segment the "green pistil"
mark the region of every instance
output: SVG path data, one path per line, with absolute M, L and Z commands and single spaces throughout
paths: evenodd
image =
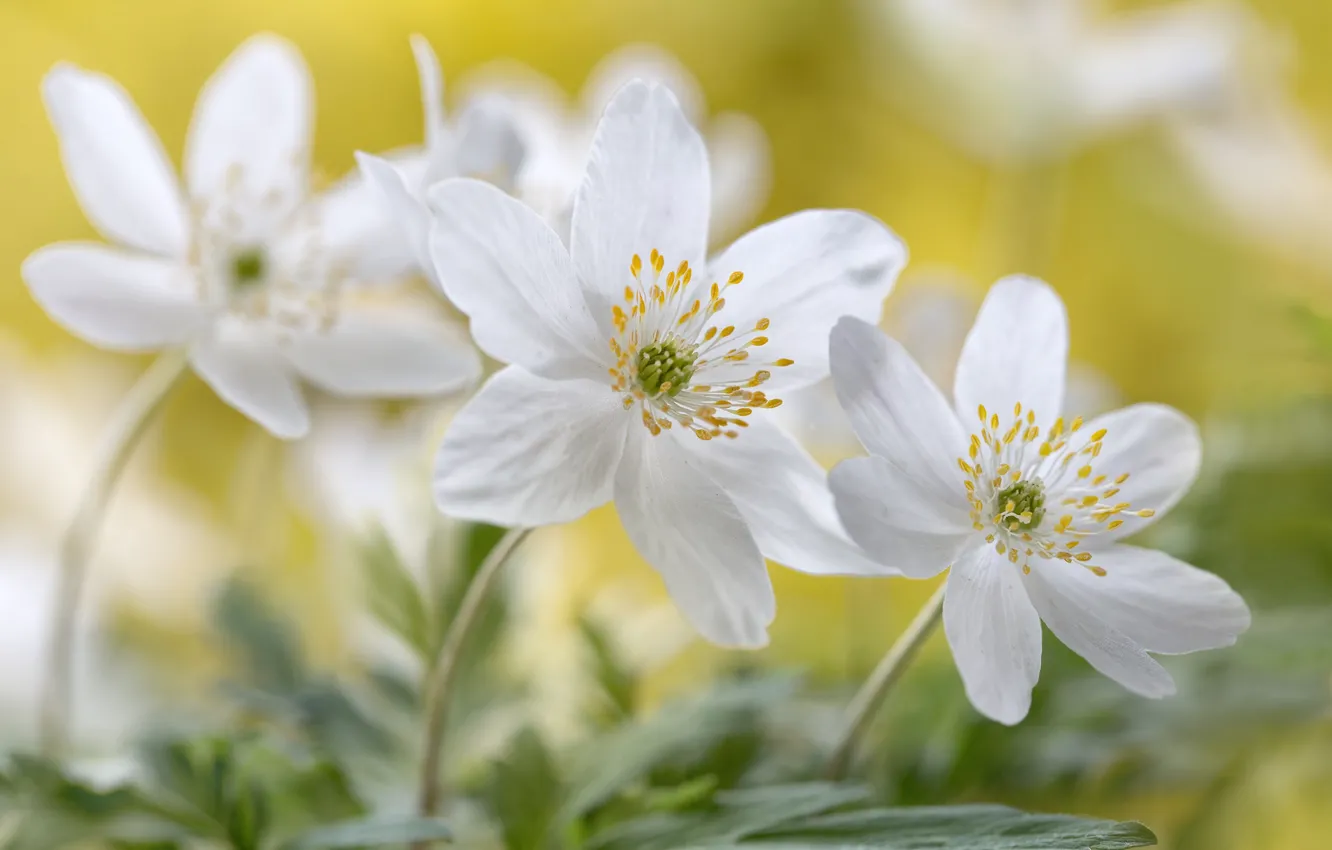
M 673 397 L 683 391 L 693 376 L 697 356 L 694 347 L 672 338 L 646 345 L 637 355 L 638 382 L 646 395 L 654 397 L 665 391 L 666 395 Z
M 236 254 L 232 260 L 232 274 L 234 286 L 238 289 L 245 289 L 259 283 L 263 280 L 266 269 L 266 262 L 264 254 L 258 249 L 249 249 Z
M 1037 479 L 1018 481 L 998 493 L 996 498 L 997 506 L 997 513 L 1008 513 L 1013 515 L 1002 521 L 1005 527 L 1016 521 L 1019 530 L 1027 531 L 1038 528 L 1046 512 L 1044 505 L 1045 498 L 1043 484 Z M 1030 512 L 1030 520 L 1021 519 Z M 1012 507 L 1007 507 L 1011 501 Z

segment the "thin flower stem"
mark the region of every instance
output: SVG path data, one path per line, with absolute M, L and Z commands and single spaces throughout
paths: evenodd
M 135 447 L 174 387 L 187 370 L 188 360 L 185 352 L 177 350 L 164 353 L 148 367 L 124 397 L 108 431 L 95 467 L 61 543 L 48 658 L 41 702 L 41 750 L 48 755 L 59 755 L 67 744 L 74 659 L 74 636 L 82 599 L 89 558 L 111 494 Z
M 943 608 L 945 586 L 941 584 L 879 663 L 851 702 L 846 713 L 847 723 L 838 744 L 828 762 L 825 771 L 827 778 L 835 780 L 844 778 L 852 760 L 856 746 L 876 716 L 880 706 L 940 621 Z
M 453 694 L 452 687 L 466 643 L 478 620 L 478 615 L 493 591 L 502 567 L 532 529 L 515 528 L 509 530 L 494 546 L 480 566 L 465 592 L 457 613 L 446 634 L 432 670 L 429 674 L 424 705 L 425 719 L 424 750 L 419 795 L 419 813 L 425 817 L 436 814 L 442 801 L 440 774 L 443 746 Z M 417 843 L 418 848 L 427 846 Z

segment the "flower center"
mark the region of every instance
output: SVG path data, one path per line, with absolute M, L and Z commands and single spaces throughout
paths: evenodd
M 686 387 L 694 372 L 697 359 L 696 348 L 673 335 L 658 342 L 651 343 L 639 350 L 637 357 L 638 384 L 648 397 L 655 397 L 663 393 L 673 398 L 678 396 Z
M 608 342 L 617 364 L 609 370 L 612 390 L 622 395 L 625 410 L 639 407 L 644 425 L 654 437 L 678 424 L 693 431 L 697 437 L 706 441 L 719 436 L 734 438 L 749 424 L 744 420 L 757 409 L 779 407 L 782 399 L 768 398 L 760 387 L 771 378 L 772 369 L 793 365 L 792 359 L 763 359 L 761 352 L 768 342 L 769 319 L 761 318 L 750 328 L 742 331 L 717 319 L 726 304 L 724 291 L 743 282 L 742 272 L 732 272 L 724 283 L 694 284 L 688 261 L 663 275 L 666 259 L 653 248 L 646 272 L 640 255 L 634 254 L 629 265 L 632 283 L 624 288 L 624 304 L 612 306 L 612 320 L 616 333 Z
M 258 248 L 242 249 L 232 256 L 232 285 L 235 290 L 247 289 L 263 282 L 266 274 L 267 266 L 266 256 L 262 250 Z
M 1038 416 L 1018 403 L 1007 427 L 1003 427 L 999 415 L 988 413 L 983 405 L 978 408 L 980 431 L 971 435 L 967 458 L 958 458 L 974 527 L 996 551 L 1015 564 L 1021 562 L 1024 573 L 1030 572 L 1030 557 L 1079 564 L 1100 577 L 1106 574 L 1105 568 L 1092 564 L 1093 553 L 1078 550 L 1087 538 L 1121 527 L 1127 516 L 1153 517 L 1153 509 L 1134 509 L 1128 501 L 1111 502 L 1131 475 L 1127 471 L 1112 476 L 1096 470 L 1108 430 L 1101 429 L 1089 435 L 1082 434 L 1083 420 L 1075 417 L 1067 428 L 1062 417 L 1043 433 L 1036 423 Z M 1059 517 L 1052 525 L 1042 522 L 1057 504 Z

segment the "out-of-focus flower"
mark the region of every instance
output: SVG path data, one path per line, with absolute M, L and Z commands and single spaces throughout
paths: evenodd
M 469 73 L 460 84 L 470 102 L 506 104 L 521 128 L 528 155 L 516 183 L 518 195 L 543 216 L 567 243 L 573 200 L 584 172 L 597 122 L 614 93 L 633 78 L 657 82 L 672 90 L 690 122 L 704 132 L 711 175 L 711 238 L 721 245 L 743 232 L 753 221 L 769 192 L 771 166 L 767 137 L 761 126 L 747 115 L 725 111 L 709 117 L 703 92 L 694 76 L 669 53 L 653 45 L 637 44 L 624 47 L 606 56 L 590 74 L 577 101 L 571 101 L 556 83 L 532 69 L 511 61 L 493 63 Z
M 426 190 L 435 183 L 451 177 L 468 176 L 488 180 L 510 192 L 525 156 L 525 144 L 507 106 L 486 98 L 470 102 L 451 125 L 444 110 L 444 83 L 437 56 L 425 38 L 413 35 L 411 43 L 419 75 L 425 121 L 425 145 L 383 158 L 363 153 L 356 154 L 364 175 L 377 189 L 386 212 L 395 224 L 398 236 L 389 236 L 385 244 L 399 245 L 404 241 L 416 270 L 438 284 L 428 250 L 429 213 L 426 204 Z
M 898 76 L 897 96 L 905 98 L 960 146 L 985 159 L 1010 161 L 1063 155 L 1076 146 L 1139 121 L 1208 101 L 1222 93 L 1235 74 L 1247 19 L 1235 6 L 1218 2 L 1188 2 L 1162 8 L 1104 17 L 1095 0 L 867 0 L 902 48 L 915 73 Z
M 968 695 L 982 714 L 1013 725 L 1027 715 L 1041 660 L 1041 623 L 1107 677 L 1146 697 L 1173 694 L 1174 680 L 1147 652 L 1175 654 L 1231 645 L 1251 621 L 1245 603 L 1223 580 L 1159 552 L 1119 543 L 1177 504 L 1196 476 L 1202 454 L 1195 424 L 1172 408 L 1147 403 L 1131 406 L 1088 421 L 1061 417 L 1068 339 L 1063 303 L 1047 285 L 1028 278 L 1008 278 L 993 286 L 964 345 L 954 384 L 954 409 L 898 343 L 867 323 L 844 318 L 832 332 L 832 373 L 839 397 L 870 456 L 844 461 L 830 475 L 839 514 L 850 534 L 871 555 L 913 577 L 926 578 L 949 568 L 943 614 L 945 630 Z
M 1327 234 L 1332 233 L 1332 155 L 1297 106 L 1273 82 L 1236 88 L 1224 104 L 1208 112 L 1179 117 L 1171 123 L 1171 135 L 1193 177 L 1242 236 L 1301 262 L 1313 261 L 1325 268 L 1332 265 L 1332 251 Z
M 965 336 L 975 319 L 977 305 L 960 275 L 942 270 L 916 273 L 914 286 L 900 290 L 891 298 L 883 326 L 909 353 L 925 375 L 940 389 L 950 386 Z M 831 462 L 862 453 L 860 445 L 837 399 L 831 379 L 786 395 L 778 415 L 784 425 L 821 460 Z M 1067 414 L 1090 416 L 1106 412 L 1119 404 L 1120 395 L 1110 378 L 1091 364 L 1075 361 L 1068 363 L 1063 412 Z
M 461 331 L 384 288 L 368 288 L 402 272 L 372 247 L 385 230 L 368 189 L 355 180 L 321 197 L 308 195 L 313 98 L 308 72 L 296 48 L 272 35 L 247 40 L 216 72 L 200 93 L 185 151 L 186 198 L 160 143 L 125 92 L 109 78 L 62 63 L 48 74 L 42 88 L 70 182 L 89 220 L 118 247 L 94 243 L 59 243 L 39 249 L 24 262 L 23 274 L 36 299 L 58 323 L 96 346 L 119 350 L 149 350 L 185 345 L 193 368 L 221 398 L 280 437 L 298 437 L 308 429 L 308 413 L 297 376 L 333 393 L 354 396 L 436 394 L 465 387 L 479 376 L 479 359 Z
M 816 382 L 827 374 L 827 332 L 842 314 L 876 319 L 905 259 L 905 248 L 888 229 L 865 213 L 811 210 L 752 231 L 706 266 L 709 179 L 705 145 L 664 86 L 635 81 L 616 94 L 598 128 L 573 214 L 570 247 L 528 207 L 483 182 L 451 181 L 433 189 L 432 252 L 448 295 L 469 317 L 481 349 L 510 366 L 492 378 L 453 421 L 437 459 L 436 502 L 447 514 L 506 525 L 533 526 L 571 521 L 612 498 L 633 544 L 660 573 L 681 610 L 705 636 L 722 645 L 762 646 L 776 606 L 761 552 L 786 565 L 814 573 L 871 568 L 838 526 L 821 468 L 761 411 L 781 403 L 766 394 Z

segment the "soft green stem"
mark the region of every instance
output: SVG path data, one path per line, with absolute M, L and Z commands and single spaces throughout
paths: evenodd
M 134 449 L 172 389 L 186 372 L 188 361 L 184 351 L 171 351 L 163 354 L 149 366 L 125 396 L 113 420 L 85 490 L 61 542 L 49 654 L 41 702 L 40 726 L 42 752 L 57 756 L 67 744 L 74 657 L 74 638 L 90 554 L 112 491 Z
M 418 807 L 420 815 L 431 816 L 437 814 L 442 798 L 440 769 L 443 753 L 443 746 L 453 694 L 452 687 L 466 643 L 478 620 L 478 616 L 495 587 L 502 567 L 532 529 L 516 528 L 510 530 L 496 543 L 478 569 L 464 595 L 456 615 L 447 632 L 434 665 L 427 678 L 424 706 L 426 728 L 424 736 Z
M 882 703 L 940 621 L 943 608 L 945 586 L 941 585 L 919 612 L 882 659 L 851 702 L 846 713 L 847 722 L 837 745 L 826 766 L 825 773 L 829 779 L 837 780 L 845 777 L 857 745 L 876 716 Z

